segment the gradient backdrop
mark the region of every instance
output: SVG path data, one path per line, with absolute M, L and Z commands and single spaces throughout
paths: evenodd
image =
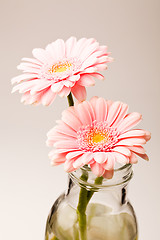
M 63 166 L 52 168 L 48 158 L 49 149 L 45 145 L 47 131 L 55 125 L 55 120 L 60 118 L 62 110 L 67 107 L 67 101 L 58 97 L 50 107 L 43 107 L 25 106 L 20 103 L 20 95 L 16 93 L 11 95 L 11 88 L 10 79 L 20 73 L 16 68 L 22 57 L 31 57 L 32 48 L 39 47 L 44 48 L 47 44 L 59 38 L 66 39 L 71 36 L 82 37 L 94 37 L 103 45 L 107 44 L 115 60 L 114 63 L 109 64 L 109 69 L 105 73 L 106 80 L 102 82 L 97 80 L 95 87 L 88 88 L 88 100 L 91 96 L 96 95 L 115 100 L 120 100 L 129 104 L 130 110 L 142 113 L 144 121 L 138 126 L 152 131 L 152 139 L 146 147 L 150 159 L 149 163 L 140 159 L 138 164 L 134 168 L 134 178 L 131 182 L 129 190 L 129 196 L 135 209 L 138 219 L 140 240 L 158 240 L 160 235 L 159 231 L 160 217 L 160 161 L 159 157 L 160 115 L 160 85 L 159 81 L 160 72 L 158 67 L 160 63 L 160 33 L 159 28 L 160 0 L 83 0 L 79 1 L 73 0 L 43 0 L 0 0 L 0 27 L 1 35 L 0 39 L 1 67 L 0 86 L 1 108 L 1 128 L 0 135 L 1 139 L 0 176 L 0 240 L 42 240 L 44 236 L 45 224 L 48 213 L 55 199 L 66 187 L 67 175 L 63 170 Z

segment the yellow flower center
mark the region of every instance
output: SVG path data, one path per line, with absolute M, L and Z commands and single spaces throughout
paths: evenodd
M 66 62 L 60 62 L 53 65 L 51 66 L 53 67 L 49 68 L 49 73 L 61 73 L 71 69 L 72 65 L 72 63 L 68 61 L 64 61 Z
M 103 140 L 107 137 L 100 133 L 95 133 L 94 135 L 93 133 L 92 142 L 94 143 L 98 143 L 103 141 Z
M 107 132 L 99 130 L 100 129 L 92 129 L 86 134 L 85 138 L 88 143 L 90 146 L 93 145 L 104 142 L 104 141 L 106 142 L 108 141 L 110 136 L 109 135 Z

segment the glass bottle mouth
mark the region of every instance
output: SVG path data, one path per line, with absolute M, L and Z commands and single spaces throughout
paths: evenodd
M 88 190 L 96 191 L 114 187 L 121 185 L 125 185 L 130 181 L 133 176 L 132 164 L 127 164 L 114 169 L 114 173 L 112 178 L 110 179 L 103 178 L 102 184 L 96 184 L 95 181 L 97 177 L 93 174 L 89 166 L 86 165 L 79 169 L 73 172 L 69 173 L 70 178 L 74 181 L 73 182 L 87 189 Z M 81 179 L 82 174 L 85 175 L 87 180 Z

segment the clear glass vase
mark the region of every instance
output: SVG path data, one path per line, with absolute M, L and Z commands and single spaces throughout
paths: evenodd
M 132 177 L 133 174 L 132 169 L 132 165 L 129 164 L 115 170 L 112 179 L 102 179 L 101 184 L 95 179 L 97 179 L 87 166 L 69 174 L 69 183 L 67 192 L 62 194 L 55 202 L 47 219 L 45 240 L 121 240 L 137 240 L 138 235 L 136 217 L 132 206 L 128 200 L 127 195 L 127 189 L 128 183 Z M 79 216 L 78 207 L 81 202 L 81 216 Z M 81 234 L 82 228 L 85 229 L 85 234 Z M 88 196 L 87 203 L 85 203 L 85 196 Z M 86 175 L 86 179 L 81 177 Z

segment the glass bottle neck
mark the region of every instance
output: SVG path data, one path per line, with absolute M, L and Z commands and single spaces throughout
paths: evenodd
M 106 179 L 102 177 L 97 178 L 92 172 L 89 167 L 86 166 L 73 172 L 69 174 L 69 184 L 68 191 L 66 195 L 69 203 L 74 207 L 76 208 L 78 201 L 80 192 L 82 188 L 88 191 L 92 196 L 90 202 L 91 203 L 98 203 L 105 204 L 113 208 L 117 208 L 117 209 L 122 205 L 128 202 L 127 199 L 127 187 L 128 183 L 132 177 L 133 175 L 132 166 L 133 165 L 129 164 L 114 170 L 114 174 L 112 178 L 110 179 Z
M 108 190 L 112 188 L 120 188 L 127 185 L 128 183 L 131 179 L 133 175 L 132 165 L 131 164 L 127 164 L 123 166 L 114 170 L 114 173 L 112 178 L 111 179 L 107 179 L 102 177 L 97 178 L 92 172 L 88 166 L 85 166 L 69 174 L 69 175 L 73 182 L 81 187 L 85 188 L 90 191 Z

